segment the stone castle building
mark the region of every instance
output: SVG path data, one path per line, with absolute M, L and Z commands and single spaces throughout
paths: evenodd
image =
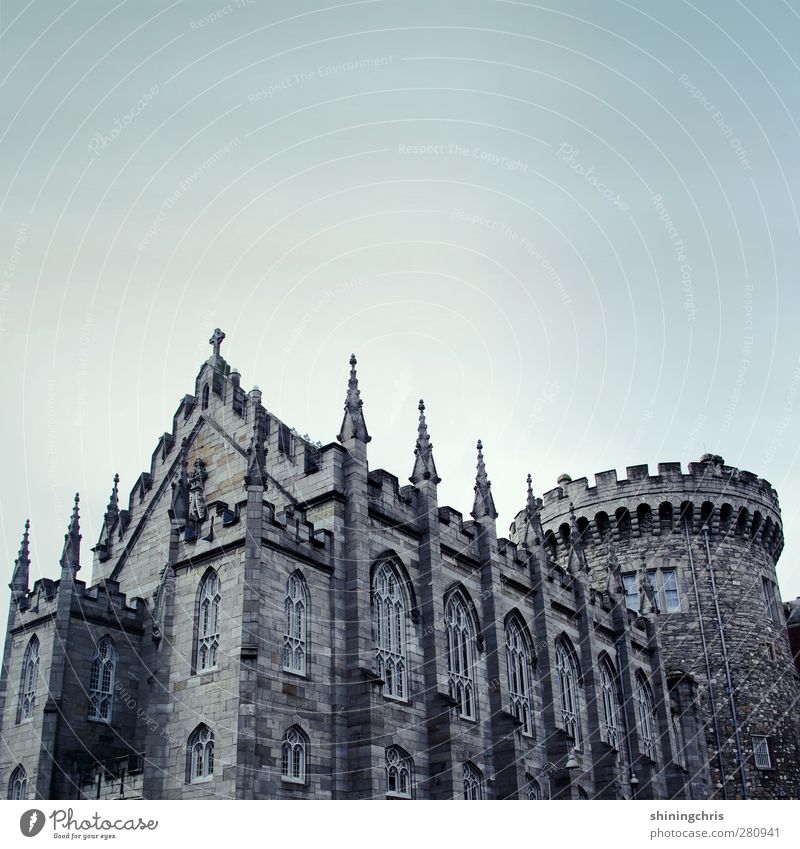
M 155 449 L 121 510 L 116 477 L 94 553 L 91 584 L 82 580 L 78 496 L 66 534 L 58 579 L 29 582 L 28 523 L 13 574 L 0 692 L 0 785 L 10 798 L 265 798 L 600 799 L 800 798 L 798 686 L 774 569 L 784 543 L 777 496 L 769 483 L 707 454 L 683 474 L 679 464 L 631 467 L 622 481 L 611 471 L 596 475 L 594 485 L 562 475 L 556 488 L 536 499 L 528 476 L 527 498 L 505 538 L 497 534 L 497 515 L 480 442 L 471 519 L 437 501 L 438 476 L 422 402 L 410 484 L 368 464 L 368 436 L 353 356 L 339 442 L 314 445 L 265 409 L 259 389 L 246 392 L 219 352 L 224 333 L 214 331 L 212 353 Z

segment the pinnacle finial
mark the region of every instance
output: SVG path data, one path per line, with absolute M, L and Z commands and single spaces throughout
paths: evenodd
M 474 487 L 475 495 L 472 513 L 473 519 L 488 517 L 495 520 L 498 515 L 494 503 L 491 491 L 491 483 L 487 475 L 484 461 L 482 440 L 478 439 L 477 444 L 477 463 L 476 482 Z
M 266 449 L 265 445 L 267 436 L 267 418 L 266 411 L 259 401 L 255 407 L 254 426 L 248 453 L 248 462 L 247 471 L 244 479 L 246 485 L 260 485 L 266 488 Z
M 118 487 L 120 478 L 119 474 L 115 474 L 113 480 L 113 485 L 104 519 L 105 524 L 108 528 L 112 528 L 116 522 L 119 515 L 119 506 Z
M 425 414 L 425 404 L 421 398 L 418 405 L 419 414 L 418 433 L 414 454 L 416 458 L 410 481 L 416 485 L 423 480 L 432 480 L 434 484 L 438 484 L 441 480 L 438 476 L 432 451 L 433 447 L 428 432 Z
M 80 497 L 78 492 L 75 495 L 73 508 L 65 539 L 60 562 L 62 568 L 76 572 L 80 569 L 80 543 L 82 538 L 80 533 L 79 514 L 79 507 Z
M 528 472 L 526 480 L 527 485 L 526 502 L 526 511 L 529 517 L 537 510 L 536 500 L 533 492 L 532 481 L 532 476 Z
M 367 443 L 372 440 L 367 431 L 362 409 L 363 403 L 360 394 L 356 369 L 357 361 L 355 353 L 350 356 L 350 374 L 344 408 L 345 412 L 342 424 L 337 439 L 343 443 L 352 439 Z
M 30 520 L 26 519 L 24 526 L 24 530 L 18 556 L 15 563 L 12 575 L 12 580 L 8 587 L 13 591 L 24 592 L 29 592 L 29 568 L 30 564 L 29 547 L 29 538 Z

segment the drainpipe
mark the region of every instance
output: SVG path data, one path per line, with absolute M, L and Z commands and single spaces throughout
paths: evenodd
M 703 532 L 708 571 L 710 575 L 717 625 L 719 631 L 724 664 L 729 705 L 734 728 L 737 759 L 742 785 L 744 799 L 749 799 L 749 790 L 742 748 L 741 733 L 734 697 L 734 691 L 722 619 L 718 602 L 714 568 L 712 562 L 708 538 L 708 529 L 704 527 Z
M 724 765 L 721 749 L 721 741 L 716 706 L 716 702 L 704 626 L 690 539 L 688 522 L 684 519 L 684 526 L 688 557 L 698 618 L 701 641 L 708 685 L 709 697 L 714 735 L 723 794 L 723 798 L 727 800 L 728 798 Z

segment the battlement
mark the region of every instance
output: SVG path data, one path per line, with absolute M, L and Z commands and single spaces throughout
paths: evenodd
M 680 462 L 658 463 L 657 474 L 651 476 L 648 464 L 630 466 L 626 468 L 626 479 L 619 480 L 616 470 L 608 470 L 595 474 L 594 486 L 589 486 L 588 479 L 584 477 L 574 480 L 565 475 L 559 479 L 559 485 L 543 494 L 543 507 L 548 508 L 564 500 L 577 504 L 592 499 L 606 500 L 613 499 L 645 498 L 648 494 L 667 491 L 723 493 L 732 491 L 743 497 L 761 501 L 763 505 L 779 511 L 778 495 L 770 483 L 751 472 L 726 465 L 719 455 L 703 455 L 700 461 L 689 463 L 688 472 L 684 473 Z
M 619 481 L 615 469 L 596 473 L 594 486 L 589 486 L 587 478 L 572 480 L 566 474 L 559 477 L 559 486 L 545 493 L 542 500 L 541 517 L 548 546 L 554 556 L 567 551 L 570 544 L 570 510 L 574 508 L 579 533 L 584 544 L 603 544 L 610 540 L 617 544 L 623 544 L 634 537 L 648 536 L 659 537 L 687 526 L 692 535 L 706 529 L 710 535 L 728 536 L 763 547 L 775 562 L 783 549 L 782 523 L 777 494 L 769 482 L 750 472 L 724 465 L 722 458 L 716 455 L 704 455 L 699 462 L 689 464 L 688 473 L 684 473 L 680 463 L 659 463 L 657 475 L 651 475 L 647 464 L 627 467 L 627 478 Z M 512 526 L 512 536 L 519 532 L 525 516 L 520 512 Z

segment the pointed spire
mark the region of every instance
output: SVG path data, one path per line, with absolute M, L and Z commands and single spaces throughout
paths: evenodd
M 438 476 L 432 451 L 433 446 L 429 437 L 425 415 L 425 405 L 421 398 L 418 407 L 419 413 L 418 436 L 416 441 L 414 466 L 410 482 L 417 484 L 424 480 L 430 480 L 437 485 L 441 480 Z
M 354 439 L 367 443 L 372 440 L 367 431 L 362 409 L 363 403 L 360 394 L 356 370 L 357 360 L 355 354 L 351 354 L 350 362 L 350 374 L 346 399 L 344 407 L 345 412 L 341 428 L 337 438 L 342 443 Z
M 119 515 L 119 498 L 118 494 L 119 474 L 114 474 L 113 485 L 106 511 L 104 515 L 104 522 L 107 528 L 111 529 L 115 525 Z
M 26 519 L 23 535 L 18 556 L 15 563 L 12 575 L 12 580 L 9 588 L 16 592 L 27 593 L 29 590 L 29 569 L 30 565 L 29 546 L 29 538 L 30 520 Z
M 265 408 L 261 405 L 260 400 L 256 400 L 254 411 L 254 426 L 248 453 L 248 465 L 244 480 L 246 485 L 260 485 L 266 488 L 266 451 L 265 444 L 267 436 L 267 420 Z M 260 391 L 257 398 L 260 399 Z
M 473 508 L 471 512 L 472 517 L 477 520 L 486 517 L 496 519 L 498 515 L 496 510 L 491 492 L 491 484 L 487 475 L 482 451 L 483 447 L 480 439 L 477 443 L 477 464 L 476 483 L 474 489 L 475 494 Z
M 526 480 L 527 484 L 527 492 L 525 512 L 525 525 L 522 540 L 523 545 L 530 550 L 542 544 L 544 536 L 540 515 L 541 500 L 534 496 L 532 485 L 532 477 L 529 473 Z
M 80 498 L 78 492 L 75 495 L 73 509 L 68 527 L 60 560 L 62 570 L 69 570 L 76 574 L 80 568 L 80 546 L 81 538 L 79 520 L 79 504 Z

